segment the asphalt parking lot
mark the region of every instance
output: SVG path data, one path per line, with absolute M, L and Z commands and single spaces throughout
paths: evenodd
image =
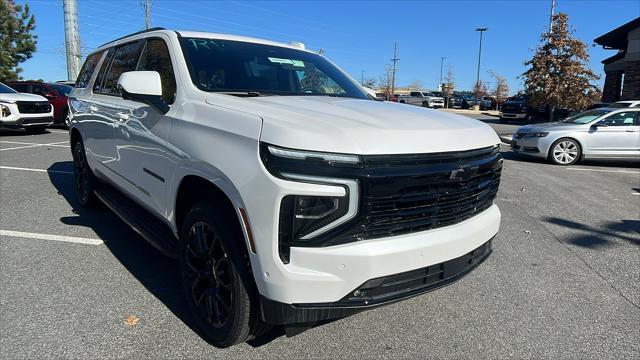
M 497 202 L 503 214 L 501 230 L 494 241 L 494 254 L 472 273 L 448 287 L 408 300 L 314 328 L 293 338 L 286 338 L 280 328 L 259 339 L 224 350 L 210 346 L 193 329 L 178 286 L 177 265 L 159 254 L 108 210 L 85 211 L 79 207 L 74 194 L 71 157 L 66 130 L 54 129 L 38 136 L 17 132 L 0 132 L 0 357 L 5 358 L 330 358 L 593 358 L 640 359 L 640 164 L 589 163 L 564 168 L 516 156 L 503 145 L 504 171 Z M 494 125 L 498 132 L 505 133 L 514 125 Z M 134 326 L 123 323 L 130 315 L 139 320 Z M 491 124 L 495 119 L 479 116 Z

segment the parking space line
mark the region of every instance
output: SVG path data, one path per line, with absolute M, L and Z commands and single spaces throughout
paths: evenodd
M 580 171 L 586 171 L 599 172 L 618 173 L 619 173 L 640 174 L 640 171 L 617 170 L 611 170 L 597 169 L 579 168 L 575 168 L 569 167 L 571 168 L 567 168 L 567 170 Z
M 27 146 L 22 146 L 6 148 L 0 149 L 0 151 L 16 150 L 19 149 L 32 148 L 39 147 L 42 145 L 25 145 Z
M 13 237 L 35 239 L 44 240 L 65 242 L 82 244 L 93 245 L 102 245 L 103 241 L 99 239 L 95 239 L 87 238 L 56 235 L 36 233 L 25 232 L 5 230 L 0 230 L 0 236 L 4 236 Z
M 15 144 L 21 144 L 24 146 L 19 146 L 15 147 L 0 149 L 0 151 L 14 150 L 27 148 L 38 147 L 56 147 L 67 148 L 70 146 L 68 145 L 63 145 L 64 143 L 68 143 L 68 141 L 63 141 L 45 144 L 35 143 L 20 142 L 0 140 L 0 143 Z
M 42 169 L 26 168 L 18 167 L 4 166 L 0 166 L 0 169 L 12 170 L 25 171 L 39 172 L 50 173 L 72 174 L 74 173 L 73 171 L 55 170 Z

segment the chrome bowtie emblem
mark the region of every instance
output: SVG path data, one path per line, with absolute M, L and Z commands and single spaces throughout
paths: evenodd
M 479 167 L 477 166 L 468 167 L 464 168 L 461 166 L 457 169 L 455 169 L 451 171 L 450 179 L 453 180 L 458 180 L 469 179 L 474 176 L 477 172 Z

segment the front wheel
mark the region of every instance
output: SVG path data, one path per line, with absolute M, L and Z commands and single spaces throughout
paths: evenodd
M 85 150 L 82 141 L 77 141 L 73 149 L 74 174 L 76 191 L 78 195 L 78 199 L 81 206 L 87 208 L 92 208 L 97 204 L 98 200 L 94 192 L 95 184 L 96 180 L 91 170 L 88 165 Z
M 553 143 L 550 149 L 548 157 L 551 162 L 557 165 L 562 165 L 566 166 L 575 164 L 579 161 L 581 153 L 581 149 L 579 144 L 575 140 L 567 138 L 562 138 Z
M 181 276 L 187 304 L 196 324 L 206 338 L 219 347 L 226 347 L 246 341 L 260 322 L 258 296 L 252 279 L 247 252 L 244 248 L 244 240 L 239 232 L 234 230 L 229 224 L 233 223 L 222 211 L 206 202 L 200 202 L 192 207 L 186 216 L 181 228 L 180 236 L 181 248 L 180 262 Z

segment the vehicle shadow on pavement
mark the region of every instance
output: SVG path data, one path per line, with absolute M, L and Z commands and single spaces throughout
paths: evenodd
M 106 207 L 100 204 L 94 209 L 89 210 L 81 207 L 77 200 L 73 175 L 56 172 L 61 169 L 73 169 L 73 163 L 69 161 L 53 163 L 48 170 L 49 179 L 58 192 L 67 202 L 71 207 L 75 216 L 65 216 L 60 218 L 61 223 L 71 226 L 81 226 L 91 228 L 98 236 L 115 257 L 140 283 L 158 299 L 176 316 L 201 338 L 207 341 L 193 321 L 183 297 L 178 262 L 161 254 L 150 245 Z M 261 346 L 281 336 L 285 332 L 279 329 L 275 329 L 259 338 L 253 340 L 251 346 Z
M 612 221 L 597 227 L 579 223 L 569 220 L 556 217 L 544 217 L 542 220 L 548 223 L 573 229 L 583 231 L 583 234 L 570 236 L 566 241 L 575 245 L 588 248 L 596 248 L 614 246 L 614 240 L 621 240 L 629 243 L 633 245 L 640 246 L 640 220 L 630 220 Z
M 24 136 L 41 135 L 50 134 L 51 132 L 47 129 L 40 133 L 30 133 L 23 129 L 1 129 L 0 132 L 0 136 Z

